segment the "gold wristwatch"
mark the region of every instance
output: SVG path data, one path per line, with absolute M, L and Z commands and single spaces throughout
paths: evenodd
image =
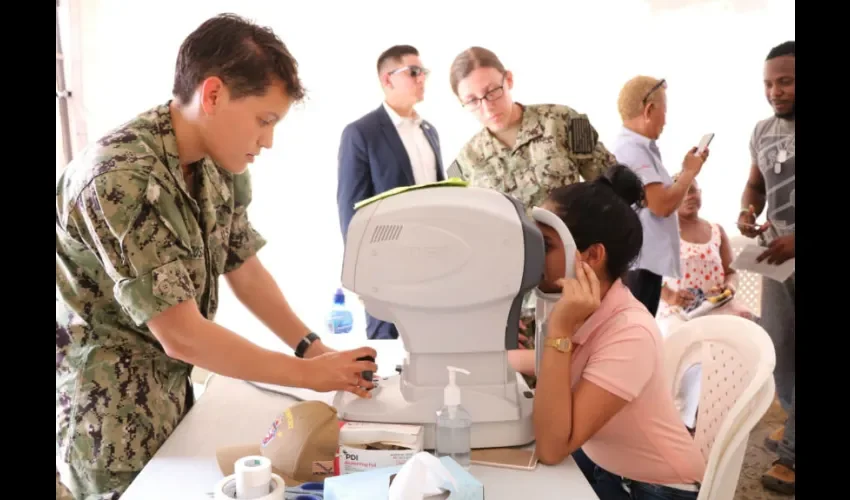
M 561 338 L 546 338 L 544 342 L 544 346 L 548 347 L 552 347 L 560 352 L 565 353 L 570 353 L 573 348 L 573 344 L 570 338 L 563 337 Z

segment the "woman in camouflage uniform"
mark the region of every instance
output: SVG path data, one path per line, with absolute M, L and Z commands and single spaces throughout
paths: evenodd
M 512 100 L 513 75 L 492 51 L 481 47 L 472 47 L 458 54 L 451 67 L 450 78 L 452 90 L 463 106 L 479 120 L 483 128 L 468 141 L 448 170 L 449 177 L 461 177 L 474 186 L 494 189 L 520 200 L 528 211 L 542 203 L 553 189 L 585 180 L 595 179 L 617 161 L 600 140 L 588 117 L 567 106 L 554 104 L 523 105 Z M 520 338 L 526 347 L 533 347 L 533 335 L 524 336 L 522 330 L 533 332 L 534 301 L 530 294 L 526 299 L 522 314 L 526 324 L 520 327 Z M 526 372 L 526 380 L 533 386 L 535 378 Z

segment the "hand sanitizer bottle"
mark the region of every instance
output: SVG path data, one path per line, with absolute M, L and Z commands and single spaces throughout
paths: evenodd
M 444 391 L 444 405 L 437 413 L 435 432 L 435 453 L 436 457 L 450 456 L 459 464 L 467 470 L 470 464 L 471 442 L 471 428 L 472 420 L 470 415 L 461 405 L 461 393 L 459 388 L 456 384 L 456 373 L 461 372 L 469 376 L 470 372 L 464 369 L 451 366 L 447 366 L 449 373 L 449 382 Z
M 336 334 L 343 334 L 351 332 L 353 325 L 353 317 L 351 311 L 346 307 L 344 291 L 340 288 L 335 293 L 332 308 L 327 318 L 327 328 L 329 333 Z

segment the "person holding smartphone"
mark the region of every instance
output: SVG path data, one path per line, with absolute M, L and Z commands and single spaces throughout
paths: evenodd
M 691 183 L 698 175 L 709 154 L 707 147 L 700 152 L 696 147 L 687 152 L 682 163 L 682 170 L 677 179 L 673 180 L 664 165 L 656 142 L 660 136 L 666 123 L 667 102 L 666 97 L 666 80 L 660 80 L 647 76 L 636 76 L 626 83 L 619 94 L 618 107 L 623 126 L 613 145 L 613 151 L 618 161 L 628 166 L 640 177 L 645 186 L 646 198 L 646 207 L 641 209 L 640 217 L 644 232 L 643 245 L 639 258 L 624 280 L 634 296 L 645 305 L 652 315 L 656 316 L 661 296 L 664 275 L 678 280 L 681 276 L 679 224 L 676 212 L 686 196 Z

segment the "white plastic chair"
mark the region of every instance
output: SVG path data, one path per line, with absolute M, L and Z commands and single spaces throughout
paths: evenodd
M 761 275 L 751 272 L 738 270 L 738 285 L 735 296 L 744 302 L 756 316 L 761 316 Z M 733 255 L 733 261 L 745 247 L 754 244 L 756 240 L 739 234 L 730 238 L 730 244 Z
M 776 360 L 774 345 L 765 330 L 752 321 L 732 315 L 713 315 L 693 319 L 674 329 L 665 340 L 666 373 L 672 383 L 671 391 L 674 396 L 678 392 L 683 373 L 698 363 L 702 365 L 700 400 L 695 439 L 708 463 L 700 490 L 698 500 L 727 500 L 734 497 L 743 462 L 749 435 L 773 402 L 775 391 L 773 372 Z

